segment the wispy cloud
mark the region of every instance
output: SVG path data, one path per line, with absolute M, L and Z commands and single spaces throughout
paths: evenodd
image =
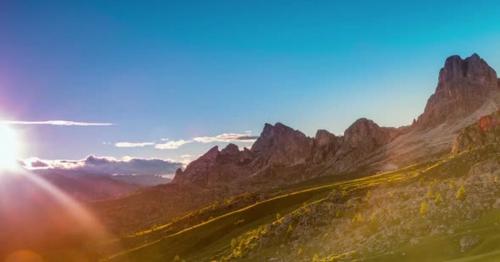
M 114 144 L 116 146 L 114 147 L 125 148 L 132 148 L 141 147 L 152 146 L 156 144 L 153 142 L 118 142 Z
M 154 148 L 161 150 L 170 150 L 177 149 L 187 144 L 194 143 L 201 143 L 205 144 L 210 143 L 232 143 L 230 142 L 238 143 L 253 143 L 259 136 L 252 136 L 251 131 L 247 131 L 243 133 L 225 133 L 213 136 L 205 136 L 195 137 L 189 140 L 179 139 L 181 140 L 169 140 L 166 138 L 161 138 L 159 142 L 120 142 L 114 143 L 114 147 L 125 148 L 130 148 L 143 147 L 154 146 Z
M 190 140 L 184 140 L 180 139 L 182 140 L 170 141 L 163 143 L 155 144 L 155 148 L 158 149 L 176 149 L 186 144 L 194 142 Z
M 200 143 L 204 143 L 225 142 L 245 142 L 252 143 L 259 137 L 255 136 L 252 136 L 250 132 L 246 132 L 244 133 L 224 133 L 219 135 L 213 136 L 208 136 L 196 137 L 192 139 L 195 141 Z
M 112 126 L 113 124 L 114 123 L 92 122 L 80 122 L 76 121 L 58 120 L 36 121 L 10 121 L 6 120 L 8 121 L 0 121 L 1 124 L 14 125 L 41 125 L 62 126 Z

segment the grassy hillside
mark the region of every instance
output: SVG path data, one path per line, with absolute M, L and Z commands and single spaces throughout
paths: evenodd
M 228 209 L 228 212 L 219 214 L 200 223 L 183 229 L 177 232 L 166 230 L 170 225 L 138 233 L 129 239 L 129 248 L 123 252 L 109 257 L 111 261 L 167 261 L 179 258 L 189 261 L 237 260 L 260 261 L 265 258 L 274 257 L 284 257 L 298 249 L 290 250 L 294 245 L 302 243 L 327 243 L 332 240 L 326 237 L 327 241 L 314 236 L 298 237 L 293 235 L 304 235 L 298 229 L 304 229 L 311 234 L 327 232 L 332 229 L 331 221 L 335 221 L 335 230 L 343 229 L 340 225 L 345 225 L 345 230 L 364 234 L 370 230 L 381 230 L 369 225 L 365 225 L 369 215 L 362 212 L 372 212 L 367 203 L 373 199 L 390 199 L 383 195 L 386 191 L 398 196 L 402 191 L 425 195 L 427 188 L 467 176 L 474 165 L 488 159 L 499 160 L 497 147 L 489 147 L 448 157 L 439 161 L 416 165 L 398 170 L 345 181 L 338 181 L 340 178 L 324 178 L 281 189 L 283 193 L 236 210 Z M 467 257 L 485 259 L 490 257 L 495 258 L 499 255 L 496 248 L 500 237 L 498 225 L 499 214 L 497 210 L 481 213 L 481 218 L 469 221 L 450 220 L 454 225 L 453 233 L 443 235 L 437 234 L 427 238 L 422 237 L 415 243 L 402 245 L 397 243 L 383 248 L 340 253 L 329 253 L 328 249 L 316 250 L 314 246 L 301 248 L 299 254 L 291 258 L 310 262 L 311 258 L 328 261 L 334 259 L 362 257 L 375 261 L 399 261 L 411 257 L 417 261 L 431 257 L 447 259 Z M 462 236 L 471 232 L 485 232 L 480 236 L 481 244 L 474 243 L 474 247 L 463 251 L 457 242 L 477 242 L 473 236 L 470 240 Z M 422 221 L 416 220 L 407 224 L 418 226 L 419 231 L 435 222 L 430 215 Z M 409 196 L 404 197 L 392 196 L 395 202 L 407 206 L 414 204 Z M 451 188 L 448 199 L 443 190 L 444 203 L 455 197 L 456 188 Z M 403 215 L 418 217 L 419 208 L 414 208 Z M 431 203 L 428 208 L 433 215 L 435 204 Z
M 487 212 L 481 216 L 478 220 L 471 223 L 466 223 L 458 228 L 456 232 L 446 235 L 424 237 L 418 245 L 404 244 L 393 250 L 392 254 L 375 255 L 366 259 L 368 261 L 427 261 L 431 260 L 438 261 L 444 261 L 448 260 L 457 262 L 462 261 L 500 261 L 500 210 L 496 209 Z M 468 250 L 462 249 L 461 242 L 464 246 L 468 240 L 472 246 Z
M 159 260 L 173 258 L 177 255 L 192 259 L 201 259 L 210 256 L 227 252 L 232 239 L 237 236 L 260 225 L 272 222 L 278 216 L 289 213 L 305 204 L 324 199 L 334 189 L 343 190 L 347 193 L 366 189 L 371 186 L 375 186 L 382 183 L 402 181 L 414 178 L 420 169 L 429 167 L 432 163 L 428 163 L 423 165 L 413 166 L 394 172 L 379 174 L 368 177 L 339 182 L 330 182 L 339 180 L 339 177 L 320 178 L 316 183 L 309 181 L 291 187 L 294 191 L 290 193 L 286 193 L 219 216 L 171 235 L 164 236 L 160 239 L 129 250 L 112 258 L 120 260 L 126 257 L 132 260 L 153 259 Z M 153 230 L 145 234 L 155 234 Z M 144 232 L 138 235 L 145 238 Z M 282 189 L 283 192 L 289 189 Z

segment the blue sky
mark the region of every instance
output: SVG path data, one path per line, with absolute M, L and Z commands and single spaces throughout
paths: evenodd
M 114 126 L 81 126 L 17 125 L 27 145 L 24 155 L 50 159 L 80 159 L 90 154 L 120 157 L 126 156 L 180 159 L 181 155 L 198 155 L 215 143 L 192 142 L 175 149 L 156 149 L 152 146 L 121 148 L 114 146 L 118 142 L 141 142 L 166 143 L 160 139 L 191 141 L 195 137 L 233 133 L 258 135 L 265 122 L 282 122 L 311 136 L 321 127 L 340 135 L 357 117 L 369 117 L 381 125 L 396 126 L 407 124 L 421 113 L 428 97 L 435 88 L 438 72 L 446 57 L 453 54 L 464 56 L 477 52 L 494 68 L 500 68 L 500 5 L 497 1 L 473 1 L 336 1 L 212 1 L 79 1 L 0 1 L 0 116 L 7 120 L 29 121 L 66 120 L 88 122 L 111 122 Z

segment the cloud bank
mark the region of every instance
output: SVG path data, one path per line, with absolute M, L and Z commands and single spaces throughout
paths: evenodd
M 42 173 L 60 172 L 78 175 L 80 173 L 101 175 L 126 176 L 158 176 L 171 177 L 178 168 L 182 167 L 182 163 L 168 160 L 156 159 L 127 158 L 121 160 L 109 157 L 99 157 L 91 155 L 84 159 L 80 160 L 42 160 L 37 158 L 33 158 L 25 160 L 20 163 L 24 168 L 37 172 Z
M 156 145 L 155 144 L 154 142 L 117 142 L 116 144 L 115 142 L 115 147 L 124 148 L 145 147 L 148 146 Z
M 114 124 L 112 123 L 90 122 L 66 121 L 68 120 L 49 120 L 45 121 L 0 121 L 1 124 L 14 125 L 42 125 L 61 126 L 111 126 Z
M 252 143 L 259 137 L 257 136 L 252 136 L 250 132 L 245 132 L 247 133 L 224 133 L 219 135 L 213 136 L 207 136 L 197 137 L 193 138 L 194 141 L 202 143 L 226 142 L 230 143 L 231 142 L 245 142 Z
M 160 150 L 167 149 L 176 149 L 186 144 L 194 142 L 190 140 L 181 140 L 183 139 L 175 141 L 170 141 L 163 143 L 156 144 L 155 147 L 157 149 L 162 149 Z
M 161 150 L 168 150 L 177 149 L 184 145 L 192 143 L 204 143 L 202 144 L 213 143 L 253 143 L 259 136 L 253 136 L 250 131 L 243 133 L 225 133 L 213 136 L 205 136 L 195 137 L 189 140 L 169 140 L 162 137 L 161 142 L 157 143 L 153 142 L 119 142 L 114 144 L 115 147 L 126 148 L 154 146 L 154 148 Z

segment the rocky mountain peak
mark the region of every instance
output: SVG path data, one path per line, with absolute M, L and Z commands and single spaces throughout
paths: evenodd
M 464 59 L 456 55 L 447 58 L 443 67 L 440 71 L 438 84 L 435 93 L 429 98 L 423 114 L 417 119 L 416 126 L 422 128 L 430 128 L 459 118 L 463 118 L 469 115 L 486 103 L 492 95 L 492 92 L 500 92 L 496 72 L 481 58 L 476 53 L 469 57 Z
M 240 162 L 240 160 L 242 153 L 239 149 L 237 145 L 230 143 L 225 148 L 221 150 L 217 157 L 217 160 L 218 164 L 231 163 L 236 163 Z
M 187 181 L 198 183 L 204 183 L 204 181 L 201 181 L 202 175 L 208 173 L 216 163 L 216 160 L 220 153 L 218 146 L 214 146 L 202 156 L 188 164 L 185 170 L 178 169 L 173 180 L 174 183 L 183 183 Z
M 199 160 L 204 160 L 202 161 L 210 162 L 214 161 L 219 154 L 220 153 L 219 148 L 218 146 L 215 146 L 213 147 L 198 159 Z
M 238 155 L 240 152 L 238 146 L 232 143 L 229 143 L 224 149 L 220 151 L 220 155 Z
M 252 146 L 251 151 L 257 152 L 269 150 L 272 147 L 280 146 L 287 141 L 293 142 L 297 142 L 307 140 L 307 138 L 304 134 L 297 130 L 295 130 L 283 124 L 278 122 L 274 126 L 270 124 L 266 123 L 262 132 L 260 136 Z
M 485 87 L 497 85 L 497 76 L 495 70 L 490 67 L 484 60 L 475 53 L 468 58 L 464 59 L 457 55 L 451 56 L 446 59 L 444 67 L 441 70 L 439 76 L 439 85 L 452 85 L 458 81 L 462 82 L 467 81 L 475 83 Z
M 312 140 L 299 131 L 291 128 L 281 123 L 276 123 L 274 126 L 270 124 L 265 124 L 264 128 L 260 136 L 254 144 L 251 149 L 252 152 L 259 155 L 257 161 L 259 165 L 271 163 L 274 164 L 295 164 L 300 162 L 304 162 L 309 155 L 312 145 Z
M 341 156 L 347 152 L 354 154 L 358 159 L 371 153 L 376 149 L 383 145 L 387 144 L 401 133 L 395 128 L 381 127 L 372 120 L 365 118 L 360 118 L 344 131 L 344 136 L 340 151 Z
M 348 144 L 353 145 L 359 145 L 364 144 L 368 141 L 373 141 L 379 143 L 377 144 L 382 144 L 389 137 L 386 131 L 373 121 L 365 118 L 360 118 L 353 123 L 350 127 L 345 130 L 344 135 L 344 139 Z
M 315 145 L 320 147 L 328 145 L 335 142 L 337 138 L 336 136 L 328 131 L 323 129 L 318 129 L 315 136 Z
M 334 157 L 341 142 L 341 138 L 336 136 L 328 131 L 323 129 L 319 129 L 316 133 L 314 140 L 313 152 L 312 161 L 315 163 L 321 163 L 325 161 Z

